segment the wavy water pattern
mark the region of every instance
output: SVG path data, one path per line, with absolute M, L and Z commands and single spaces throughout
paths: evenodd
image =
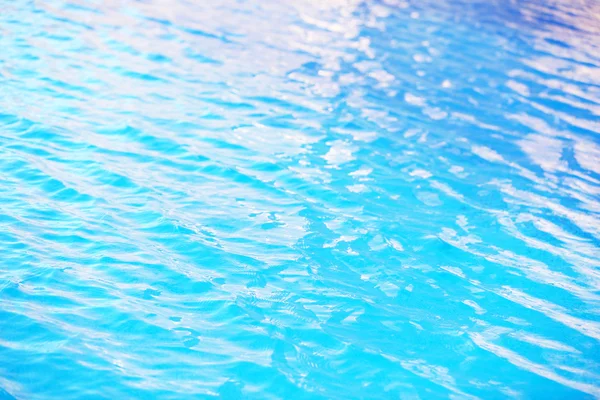
M 425 0 L 233 1 L 143 0 L 126 2 L 113 0 L 13 1 L 0 4 L 0 399 L 149 399 L 220 398 L 293 399 L 399 398 L 403 399 L 600 398 L 600 2 L 589 0 Z

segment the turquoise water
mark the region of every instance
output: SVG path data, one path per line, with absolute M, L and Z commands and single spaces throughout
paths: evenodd
M 227 399 L 496 399 L 587 399 L 600 397 L 600 3 L 592 1 L 381 1 L 333 0 L 195 2 L 182 0 L 114 1 L 16 1 L 2 3 L 0 9 L 0 399 L 178 399 L 219 397 Z

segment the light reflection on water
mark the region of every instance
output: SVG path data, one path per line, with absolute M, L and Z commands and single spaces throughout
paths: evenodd
M 220 396 L 224 398 L 600 398 L 600 292 L 600 66 L 600 6 L 594 1 L 295 1 L 101 1 L 18 1 L 3 5 L 0 20 L 0 252 L 0 398 L 180 398 Z

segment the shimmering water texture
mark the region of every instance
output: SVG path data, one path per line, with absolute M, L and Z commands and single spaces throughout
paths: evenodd
M 227 399 L 588 399 L 600 397 L 600 2 L 583 0 L 413 1 L 306 0 L 192 1 L 183 0 L 99 1 L 2 1 L 0 16 L 0 399 L 182 399 L 219 397 Z

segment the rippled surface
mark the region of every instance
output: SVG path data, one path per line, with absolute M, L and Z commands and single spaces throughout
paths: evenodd
M 0 399 L 154 398 L 402 398 L 592 398 L 600 396 L 600 3 L 592 1 L 384 1 L 333 0 L 192 2 L 183 0 L 114 1 L 16 1 L 0 6 Z

